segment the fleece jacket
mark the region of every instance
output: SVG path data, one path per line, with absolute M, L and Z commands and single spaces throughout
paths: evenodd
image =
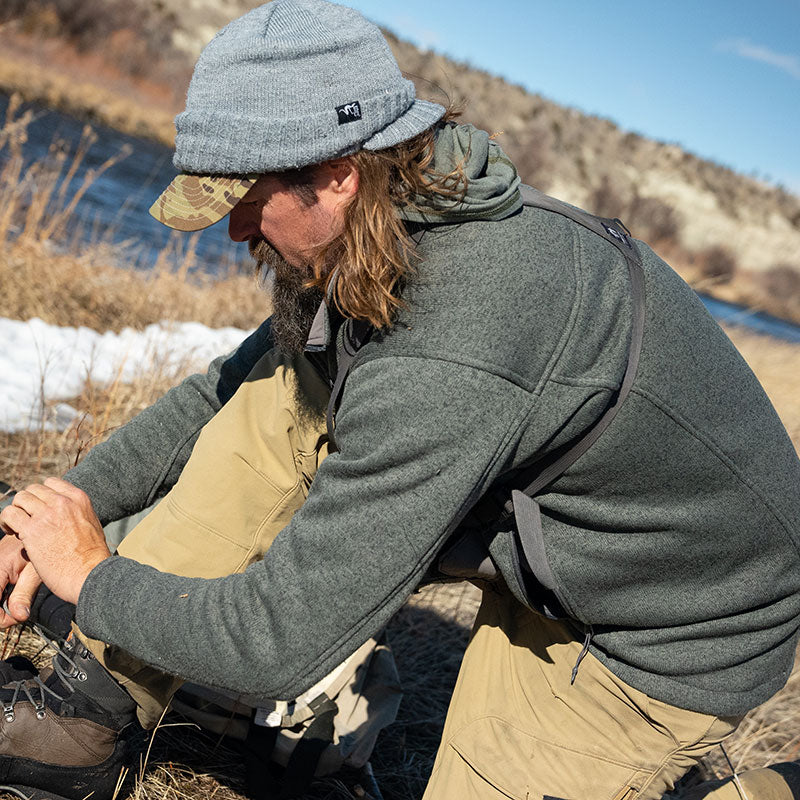
M 404 292 L 405 307 L 391 329 L 375 335 L 356 357 L 336 419 L 337 452 L 324 459 L 306 502 L 261 561 L 236 575 L 208 581 L 173 576 L 121 557 L 111 557 L 92 570 L 80 595 L 76 620 L 86 634 L 123 647 L 148 663 L 200 683 L 275 698 L 292 698 L 303 692 L 385 625 L 412 592 L 441 547 L 475 502 L 529 460 L 549 455 L 580 435 L 605 409 L 624 374 L 631 323 L 630 284 L 624 260 L 613 245 L 557 213 L 519 205 L 514 168 L 483 131 L 449 127 L 440 132 L 435 167 L 444 171 L 463 152 L 473 184 L 460 208 L 410 211 L 422 260 Z M 658 699 L 700 712 L 726 716 L 745 713 L 780 688 L 791 671 L 800 617 L 800 464 L 792 444 L 755 376 L 690 288 L 647 246 L 640 243 L 646 286 L 646 321 L 641 359 L 635 383 L 617 418 L 591 449 L 540 495 L 544 547 L 561 602 L 577 629 L 592 631 L 592 652 L 624 681 Z M 87 491 L 103 523 L 130 514 L 164 494 L 176 480 L 200 429 L 228 399 L 272 341 L 267 321 L 231 355 L 215 360 L 207 374 L 191 377 L 89 454 L 66 478 Z

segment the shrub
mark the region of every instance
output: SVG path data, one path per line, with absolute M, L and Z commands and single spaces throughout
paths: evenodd
M 587 201 L 587 210 L 602 217 L 613 218 L 626 216 L 627 206 L 619 190 L 613 183 L 608 174 L 602 176 L 600 184 L 591 192 Z M 629 220 L 622 219 L 626 224 Z
M 651 197 L 644 197 L 634 190 L 631 200 L 626 200 L 622 190 L 608 175 L 604 175 L 600 183 L 590 195 L 587 204 L 589 210 L 597 215 L 609 218 L 620 218 L 631 230 L 635 236 L 653 242 L 662 243 L 675 240 L 678 236 L 679 228 L 674 209 L 662 200 Z
M 16 20 L 24 32 L 45 37 L 57 37 L 67 41 L 81 52 L 101 52 L 109 64 L 134 77 L 160 79 L 172 86 L 176 80 L 182 89 L 188 82 L 189 70 L 183 59 L 174 51 L 171 38 L 172 27 L 140 4 L 123 0 L 1 0 L 0 5 L 0 24 Z
M 732 253 L 724 247 L 717 245 L 704 250 L 698 259 L 698 266 L 703 277 L 718 284 L 727 283 L 733 278 L 737 268 L 736 260 Z
M 654 243 L 674 242 L 678 238 L 679 226 L 674 209 L 665 202 L 657 198 L 651 197 L 643 197 L 636 192 L 628 206 L 627 215 L 631 229 L 635 229 L 634 233 Z
M 552 178 L 554 157 L 552 136 L 549 126 L 533 121 L 515 141 L 503 144 L 514 162 L 523 181 L 540 189 L 545 190 Z
M 763 287 L 769 296 L 788 302 L 794 301 L 800 304 L 800 268 L 784 263 L 773 266 L 764 273 L 763 280 Z

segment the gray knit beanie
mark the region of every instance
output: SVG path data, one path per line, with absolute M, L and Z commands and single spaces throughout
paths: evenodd
M 378 28 L 353 9 L 321 0 L 274 0 L 238 18 L 221 30 L 203 51 L 195 68 L 188 93 L 186 110 L 176 118 L 177 137 L 174 164 L 180 171 L 205 174 L 254 174 L 302 167 L 352 153 L 362 148 L 374 150 L 388 147 L 413 137 L 433 125 L 444 113 L 442 106 L 416 99 L 413 83 L 403 78 L 388 45 Z

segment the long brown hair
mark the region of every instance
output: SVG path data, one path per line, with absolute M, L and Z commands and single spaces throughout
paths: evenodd
M 449 108 L 438 124 L 413 138 L 387 149 L 376 151 L 361 150 L 349 157 L 360 175 L 358 189 L 345 211 L 345 225 L 343 234 L 316 253 L 312 265 L 315 278 L 309 283 L 327 292 L 334 273 L 333 302 L 345 316 L 368 321 L 377 328 L 388 328 L 399 308 L 403 307 L 401 296 L 403 285 L 413 270 L 418 258 L 415 247 L 398 212 L 398 207 L 425 205 L 426 198 L 438 197 L 458 202 L 467 190 L 467 179 L 461 163 L 448 173 L 437 172 L 432 168 L 436 130 L 458 118 L 459 112 Z M 285 176 L 287 185 L 306 203 L 312 200 L 311 176 L 307 168 Z

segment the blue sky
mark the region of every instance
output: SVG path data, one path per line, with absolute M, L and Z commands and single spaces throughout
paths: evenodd
M 341 0 L 405 39 L 492 72 L 556 101 L 614 120 L 619 126 L 663 141 L 676 142 L 696 154 L 800 192 L 800 0 L 644 0 L 619 0 L 613 4 L 576 0 L 497 0 L 491 3 L 474 0 Z

